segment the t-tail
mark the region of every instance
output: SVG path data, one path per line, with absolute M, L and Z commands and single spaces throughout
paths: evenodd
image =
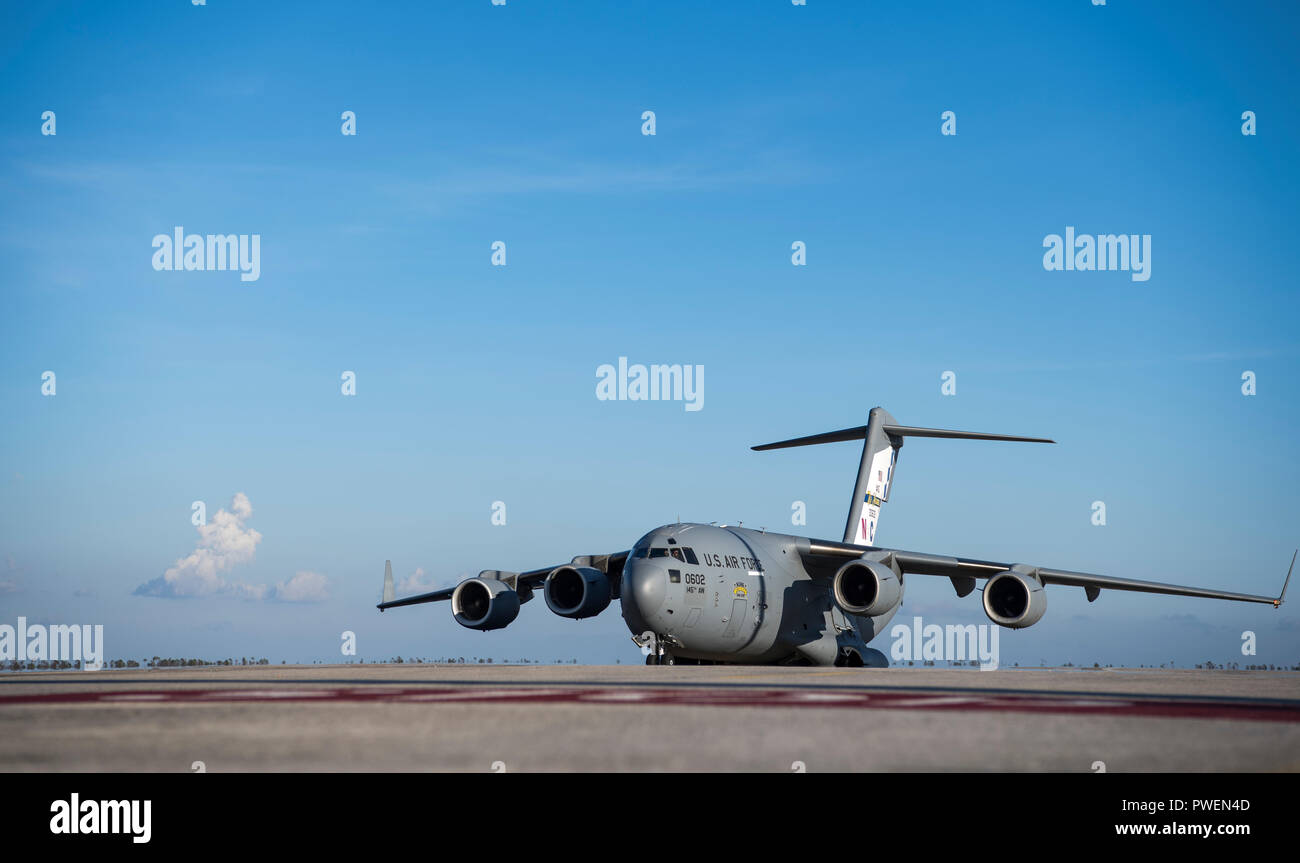
M 844 542 L 868 547 L 873 545 L 882 506 L 888 499 L 899 452 L 906 437 L 922 437 L 1048 443 L 1055 442 L 1045 438 L 903 426 L 881 407 L 875 407 L 870 412 L 867 425 L 751 447 L 757 451 L 863 439 L 864 443 L 855 486 L 844 533 Z

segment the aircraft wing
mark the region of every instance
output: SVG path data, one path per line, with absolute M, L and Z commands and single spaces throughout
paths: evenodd
M 478 577 L 495 578 L 504 582 L 521 594 L 521 602 L 531 598 L 533 589 L 541 585 L 552 571 L 561 566 L 584 566 L 597 569 L 609 575 L 615 586 L 615 597 L 624 564 L 630 552 L 623 551 L 611 554 L 577 556 L 567 562 L 519 573 L 491 570 L 480 572 Z M 431 602 L 450 600 L 456 588 L 450 587 L 398 599 L 392 596 L 391 566 L 386 565 L 385 585 L 383 599 L 376 607 L 381 611 L 391 608 Z
M 892 559 L 904 574 L 938 575 L 950 578 L 959 596 L 965 596 L 974 590 L 977 578 L 988 578 L 1011 568 L 1011 564 L 892 549 L 859 546 L 843 542 L 808 540 L 808 551 L 800 550 L 809 571 L 819 575 L 833 572 L 846 561 L 874 552 L 887 562 Z M 1055 584 L 1083 587 L 1090 602 L 1095 600 L 1103 588 L 1109 589 L 1271 604 L 1276 608 L 1282 604 L 1296 558 L 1295 553 L 1279 597 L 1263 596 L 1042 567 L 1028 567 L 1044 585 Z
M 445 600 L 449 600 L 454 592 L 455 587 L 450 587 L 422 594 L 381 602 L 376 606 L 381 611 L 391 608 Z

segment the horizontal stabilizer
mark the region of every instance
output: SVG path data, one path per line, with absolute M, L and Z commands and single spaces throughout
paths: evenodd
M 905 426 L 890 424 L 884 424 L 881 429 L 888 435 L 896 437 L 920 437 L 1022 442 L 1056 443 L 1050 439 L 1035 437 Z M 860 426 L 756 446 L 751 449 L 758 451 L 866 439 L 868 426 Z
M 919 437 L 1021 442 L 1056 443 L 1051 439 L 1023 436 L 926 428 L 892 425 L 885 425 L 884 429 L 887 434 L 903 437 Z
M 862 426 L 766 444 L 751 447 L 752 450 L 759 451 L 776 449 L 865 439 L 868 427 L 864 425 Z
M 1034 437 L 906 426 L 901 425 L 882 407 L 877 406 L 870 411 L 868 425 L 843 429 L 755 446 L 752 450 L 759 451 L 859 440 L 864 441 L 856 482 L 844 534 L 844 541 L 862 547 L 873 547 L 883 504 L 888 501 L 898 455 L 906 437 L 921 437 L 997 441 L 1055 443 L 1050 439 Z M 961 596 L 966 585 L 954 582 Z

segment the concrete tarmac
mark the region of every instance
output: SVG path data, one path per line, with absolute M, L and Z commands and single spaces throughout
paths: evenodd
M 0 674 L 0 771 L 168 772 L 217 771 L 1067 771 L 1172 771 L 1300 771 L 1300 672 L 895 668 L 885 670 L 713 666 L 701 667 L 360 664 L 325 666 L 261 666 Z

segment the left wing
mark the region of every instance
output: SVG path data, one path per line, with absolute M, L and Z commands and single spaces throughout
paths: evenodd
M 847 543 L 821 540 L 801 540 L 799 550 L 809 572 L 819 575 L 834 571 L 846 561 L 873 552 L 883 555 L 886 562 L 892 559 L 903 573 L 946 576 L 951 579 L 959 596 L 965 596 L 974 590 L 976 578 L 988 578 L 1012 568 L 1010 564 L 883 548 L 859 546 Z M 1055 584 L 1083 587 L 1090 603 L 1096 599 L 1102 588 L 1109 589 L 1271 604 L 1276 608 L 1282 604 L 1296 558 L 1295 553 L 1280 595 L 1275 597 L 1247 594 L 1041 567 L 1026 567 L 1027 572 L 1036 576 L 1044 585 Z
M 544 582 L 551 572 L 562 566 L 582 566 L 599 570 L 609 576 L 616 597 L 624 563 L 629 555 L 629 550 L 610 554 L 576 556 L 569 562 L 518 573 L 490 570 L 481 571 L 478 577 L 498 579 L 520 594 L 520 601 L 524 602 L 531 598 L 533 590 Z M 394 598 L 390 562 L 386 562 L 385 583 L 383 597 L 377 608 L 381 611 L 391 608 L 431 602 L 450 600 L 456 588 L 451 587 L 398 599 Z

